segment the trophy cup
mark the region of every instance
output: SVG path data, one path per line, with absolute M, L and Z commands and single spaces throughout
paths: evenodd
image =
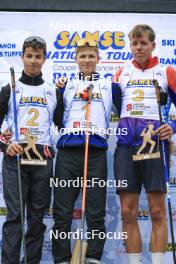
M 154 148 L 156 144 L 156 142 L 155 141 L 151 139 L 152 135 L 156 134 L 154 133 L 155 131 L 153 130 L 154 126 L 152 123 L 150 123 L 146 125 L 148 126 L 144 128 L 141 134 L 141 135 L 143 138 L 143 142 L 136 155 L 133 155 L 133 160 L 136 161 L 148 159 L 151 159 L 160 158 L 159 144 L 159 140 L 158 139 L 158 143 L 157 151 L 155 152 L 153 152 Z M 147 144 L 150 144 L 150 148 L 148 152 L 144 153 L 141 152 L 146 148 Z M 159 139 L 159 136 L 158 138 Z
M 28 128 L 21 128 L 20 130 L 20 134 L 25 136 L 25 139 L 27 143 L 27 145 L 28 146 L 24 147 L 24 152 L 27 158 L 21 158 L 21 164 L 24 165 L 47 165 L 47 160 L 44 160 L 43 158 L 38 151 L 35 144 L 36 143 L 38 138 L 37 137 L 32 135 L 29 130 Z M 32 150 L 34 154 L 35 154 L 37 158 L 36 159 L 32 159 L 29 153 L 29 150 Z

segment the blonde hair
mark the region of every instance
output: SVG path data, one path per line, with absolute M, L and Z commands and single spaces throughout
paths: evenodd
M 137 38 L 141 37 L 146 36 L 148 37 L 149 41 L 154 42 L 155 40 L 155 33 L 153 29 L 148 25 L 144 24 L 139 24 L 135 26 L 134 26 L 132 30 L 129 32 L 128 36 L 130 40 L 133 38 Z

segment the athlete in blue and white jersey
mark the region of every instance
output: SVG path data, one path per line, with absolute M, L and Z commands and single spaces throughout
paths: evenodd
M 130 62 L 124 65 L 116 74 L 115 79 L 118 83 L 118 88 L 113 88 L 113 98 L 120 115 L 120 120 L 118 124 L 118 128 L 127 127 L 127 135 L 119 135 L 114 158 L 114 171 L 116 180 L 127 180 L 128 185 L 126 189 L 118 189 L 117 191 L 120 196 L 123 231 L 127 232 L 128 236 L 125 242 L 128 258 L 130 264 L 137 264 L 142 262 L 141 258 L 142 246 L 141 237 L 137 220 L 138 212 L 139 197 L 142 185 L 144 185 L 147 195 L 152 225 L 151 242 L 152 264 L 164 264 L 164 255 L 167 243 L 167 229 L 165 201 L 166 185 L 164 175 L 164 167 L 161 153 L 161 158 L 136 161 L 133 161 L 133 155 L 138 153 L 143 141 L 143 135 L 149 125 L 154 131 L 150 142 L 157 142 L 154 151 L 157 151 L 157 145 L 161 149 L 161 142 L 158 143 L 158 137 L 162 140 L 168 140 L 176 131 L 176 121 L 169 121 L 169 112 L 171 100 L 176 105 L 176 71 L 170 67 L 163 68 L 160 66 L 157 58 L 151 56 L 152 52 L 155 47 L 155 34 L 152 28 L 147 25 L 136 25 L 129 34 L 130 44 L 134 59 Z M 169 93 L 169 98 L 167 104 L 162 107 L 163 125 L 160 127 L 158 104 L 154 84 L 156 80 L 163 91 Z M 146 151 L 149 151 L 150 144 L 148 144 Z
M 53 237 L 53 243 L 52 250 L 55 263 L 70 263 L 72 255 L 71 250 L 69 237 L 61 239 L 59 235 L 63 232 L 68 235 L 71 230 L 71 226 L 75 202 L 81 189 L 84 165 L 86 118 L 87 90 L 91 89 L 90 120 L 90 135 L 89 146 L 87 183 L 88 183 L 86 199 L 86 216 L 89 235 L 87 252 L 86 253 L 86 264 L 100 263 L 105 241 L 105 235 L 102 240 L 98 234 L 106 232 L 104 220 L 105 214 L 106 194 L 107 166 L 106 152 L 107 146 L 107 140 L 106 129 L 108 128 L 112 104 L 111 82 L 107 80 L 100 80 L 99 75 L 95 73 L 97 64 L 99 60 L 98 53 L 98 48 L 96 42 L 88 39 L 82 39 L 78 44 L 76 51 L 76 62 L 80 70 L 79 79 L 67 82 L 63 95 L 64 103 L 64 117 L 63 119 L 64 127 L 61 131 L 62 134 L 57 144 L 58 150 L 56 162 L 56 168 L 55 172 L 58 182 L 66 182 L 64 187 L 58 185 L 54 191 L 54 199 L 53 214 L 55 222 L 53 231 L 58 233 L 58 238 Z M 105 183 L 104 188 L 98 184 L 99 180 Z M 74 187 L 75 180 L 78 180 L 78 186 Z M 93 234 L 96 229 L 96 235 Z M 97 182 L 94 185 L 94 180 Z

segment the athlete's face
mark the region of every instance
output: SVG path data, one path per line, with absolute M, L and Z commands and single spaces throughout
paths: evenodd
M 22 59 L 24 66 L 24 72 L 28 75 L 33 77 L 39 75 L 41 71 L 41 69 L 45 61 L 45 58 L 43 53 L 43 49 L 39 49 L 35 50 L 31 47 L 27 47 L 25 50 L 24 55 L 23 53 Z
M 81 72 L 86 76 L 90 75 L 96 71 L 96 66 L 99 61 L 98 55 L 94 48 L 93 47 L 89 47 L 87 48 L 83 48 L 80 50 L 79 51 L 76 56 L 76 62 L 78 65 L 80 72 Z
M 150 41 L 147 36 L 148 35 L 140 37 L 132 38 L 131 39 L 130 45 L 132 53 L 134 58 L 138 63 L 140 65 L 143 67 L 144 67 L 152 53 L 152 52 L 155 47 L 155 43 Z

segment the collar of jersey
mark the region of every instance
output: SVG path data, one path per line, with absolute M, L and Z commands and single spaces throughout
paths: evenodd
M 158 57 L 154 56 L 156 57 L 149 57 L 148 61 L 146 63 L 145 67 L 141 67 L 141 64 L 140 66 L 136 60 L 132 60 L 133 65 L 137 68 L 140 69 L 144 70 L 149 69 L 155 66 L 159 63 Z
M 42 77 L 42 73 L 39 74 L 39 75 L 32 77 L 26 74 L 25 73 L 23 70 L 21 78 L 18 80 L 21 81 L 23 83 L 27 85 L 35 86 L 40 85 L 44 83 L 44 81 Z

